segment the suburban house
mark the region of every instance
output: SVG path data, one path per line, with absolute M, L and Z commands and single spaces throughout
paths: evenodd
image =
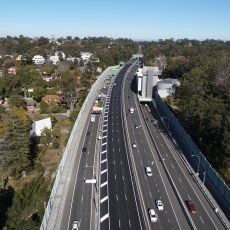
M 80 55 L 81 55 L 81 59 L 85 61 L 91 60 L 90 59 L 90 58 L 93 54 L 89 52 L 81 52 Z
M 41 65 L 45 63 L 45 60 L 43 56 L 39 55 L 35 55 L 32 60 L 34 63 L 34 64 L 39 65 Z
M 60 96 L 56 95 L 44 95 L 46 96 L 42 97 L 42 101 L 47 102 L 45 103 L 50 104 L 52 101 L 56 103 L 56 104 L 60 104 L 61 103 L 61 99 L 62 99 Z
M 43 120 L 33 121 L 32 126 L 32 130 L 30 130 L 30 135 L 33 136 L 41 136 L 43 130 L 46 128 L 50 130 L 52 129 L 52 127 L 51 118 L 49 117 L 50 118 L 41 119 Z
M 26 100 L 26 107 L 28 111 L 33 111 L 35 109 L 36 105 L 36 101 L 34 100 L 33 100 L 29 99 L 31 100 Z
M 13 67 L 9 67 L 7 70 L 8 74 L 12 74 L 15 75 L 17 72 L 17 67 L 15 66 L 11 66 Z
M 68 57 L 66 60 L 70 62 L 74 62 L 72 63 L 76 62 L 80 62 L 80 58 L 74 57 Z
M 45 72 L 42 73 L 42 78 L 43 80 L 48 82 L 54 79 L 57 79 L 58 77 L 56 73 L 48 74 Z
M 50 56 L 49 59 L 52 63 L 53 65 L 57 65 L 60 60 L 59 61 L 59 56 Z
M 60 51 L 56 51 L 55 54 L 55 56 L 58 56 L 59 58 L 66 59 L 66 56 L 64 52 Z
M 50 74 L 42 74 L 42 78 L 43 80 L 48 82 L 53 79 L 52 75 Z

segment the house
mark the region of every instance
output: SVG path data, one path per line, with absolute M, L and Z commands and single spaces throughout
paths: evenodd
M 16 59 L 17 61 L 21 61 L 22 59 L 22 55 L 19 55 Z
M 52 63 L 53 65 L 57 65 L 60 60 L 59 61 L 59 56 L 50 56 L 49 59 Z
M 58 104 L 62 103 L 61 102 L 61 98 L 62 99 L 60 96 L 56 95 L 44 95 L 46 96 L 42 97 L 42 101 L 47 102 L 45 103 L 50 104 L 52 101 Z
M 31 100 L 26 100 L 26 107 L 28 111 L 33 111 L 36 106 L 36 101 L 34 100 L 29 99 Z
M 32 126 L 32 130 L 30 130 L 30 135 L 33 136 L 41 136 L 42 132 L 45 128 L 48 128 L 50 131 L 52 128 L 51 118 L 49 117 L 50 118 L 41 119 L 43 120 L 33 121 Z
M 77 62 L 79 63 L 80 62 L 80 58 L 74 57 L 68 57 L 66 60 L 70 62 L 74 62 L 72 63 Z
M 98 73 L 102 73 L 102 67 L 97 67 L 96 73 L 97 72 Z
M 55 54 L 55 56 L 57 56 L 61 59 L 65 60 L 66 56 L 64 52 L 60 51 L 56 51 Z
M 88 61 L 93 54 L 89 52 L 81 52 L 80 55 L 81 55 L 81 59 L 85 61 Z
M 42 73 L 42 78 L 43 80 L 48 82 L 54 79 L 58 79 L 59 77 L 56 73 L 48 74 L 45 72 Z
M 100 59 L 94 56 L 91 56 L 90 59 L 93 63 L 100 63 Z
M 17 67 L 16 66 L 12 66 L 7 69 L 8 74 L 12 74 L 15 75 L 17 71 Z
M 41 65 L 45 63 L 45 60 L 43 56 L 39 55 L 35 55 L 32 59 L 32 62 L 33 60 L 34 64 L 39 65 Z
M 42 74 L 42 76 L 43 80 L 48 82 L 53 79 L 51 74 Z

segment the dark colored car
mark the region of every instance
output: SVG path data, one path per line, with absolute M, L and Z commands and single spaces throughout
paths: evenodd
M 197 210 L 194 204 L 191 200 L 187 200 L 185 201 L 187 206 L 191 213 L 195 214 L 197 211 Z
M 83 147 L 82 150 L 82 152 L 86 152 L 86 147 Z
M 90 136 L 90 132 L 88 132 L 87 131 L 86 136 Z

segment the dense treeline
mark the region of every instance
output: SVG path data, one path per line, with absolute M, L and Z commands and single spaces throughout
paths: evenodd
M 226 42 L 213 40 L 200 41 L 192 40 L 179 40 L 175 41 L 171 40 L 161 40 L 157 42 L 144 44 L 146 59 L 156 57 L 161 54 L 165 55 L 167 59 L 166 67 L 163 72 L 162 78 L 176 78 L 180 80 L 181 85 L 177 90 L 176 95 L 172 98 L 168 98 L 167 101 L 178 118 L 212 165 L 225 180 L 229 185 L 230 181 L 230 42 Z
M 81 39 L 77 37 L 73 38 L 70 35 L 65 38 L 59 38 L 56 40 L 52 40 L 44 37 L 34 38 L 34 39 L 20 35 L 19 37 L 14 37 L 8 36 L 5 38 L 0 38 L 0 55 L 23 55 L 23 57 L 27 57 L 27 62 L 31 62 L 32 56 L 39 54 L 46 58 L 48 54 L 53 56 L 55 51 L 61 51 L 65 53 L 67 57 L 80 57 L 80 52 L 91 52 L 100 59 L 100 64 L 103 67 L 117 64 L 119 60 L 129 60 L 132 54 L 137 52 L 138 48 L 138 44 L 130 39 L 125 39 L 121 38 L 117 39 L 113 39 L 105 37 L 88 37 Z M 0 59 L 0 64 L 7 64 L 7 57 Z

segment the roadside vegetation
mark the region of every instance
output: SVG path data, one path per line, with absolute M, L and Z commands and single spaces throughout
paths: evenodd
M 55 178 L 57 167 L 60 161 L 74 123 L 91 86 L 103 70 L 111 65 L 117 65 L 119 60 L 128 60 L 138 47 L 136 43 L 128 39 L 111 39 L 103 37 L 99 38 L 90 37 L 81 39 L 69 37 L 53 40 L 43 37 L 33 39 L 22 36 L 0 38 L 0 178 L 0 229 L 39 229 L 44 213 L 44 209 L 48 200 Z M 52 125 L 52 130 L 44 129 L 41 136 L 31 137 L 30 133 L 32 121 L 41 119 L 51 117 Z M 55 65 L 48 61 L 49 55 L 53 55 L 56 51 L 65 53 L 66 57 L 78 57 L 73 61 L 68 61 L 60 56 L 60 61 Z M 41 65 L 35 65 L 32 61 L 33 55 L 43 55 L 46 61 Z M 94 55 L 87 61 L 80 58 L 80 52 L 90 52 Z M 43 97 L 53 95 L 62 101 L 45 101 Z M 44 80 L 47 76 L 52 78 L 48 81 Z M 20 60 L 17 59 L 20 54 Z M 13 66 L 14 70 L 10 71 Z
M 181 123 L 201 150 L 207 159 L 225 181 L 230 187 L 230 42 L 226 42 L 214 40 L 199 41 L 186 39 L 182 40 L 176 40 L 171 39 L 167 40 L 160 40 L 156 42 L 142 44 L 146 61 L 154 60 L 162 55 L 165 55 L 165 67 L 162 76 L 164 78 L 175 78 L 180 80 L 181 85 L 177 90 L 175 96 L 166 98 L 166 101 Z

